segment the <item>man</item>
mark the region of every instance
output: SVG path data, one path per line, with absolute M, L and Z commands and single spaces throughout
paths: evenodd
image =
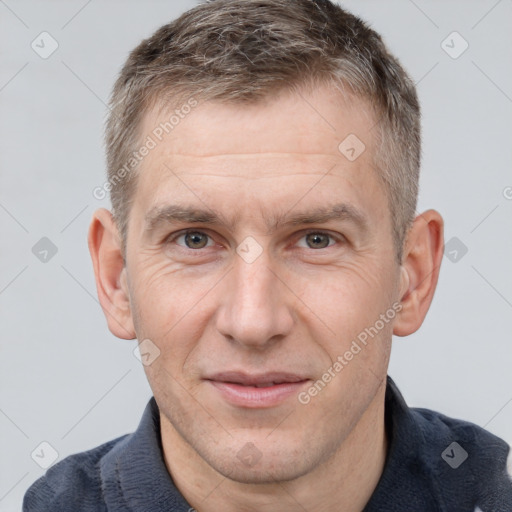
M 98 209 L 90 226 L 89 241 L 99 296 L 111 332 L 123 339 L 138 339 L 148 379 L 154 394 L 136 432 L 59 462 L 29 489 L 24 499 L 24 511 L 281 511 L 512 511 L 512 481 L 507 471 L 508 445 L 478 426 L 428 410 L 408 408 L 387 372 L 392 335 L 406 336 L 420 328 L 433 298 L 443 251 L 443 219 L 433 209 L 416 216 L 420 147 L 419 107 L 414 86 L 396 59 L 389 54 L 378 35 L 357 18 L 326 0 L 218 0 L 200 5 L 160 29 L 131 53 L 114 87 L 106 133 L 109 182 L 114 213 Z

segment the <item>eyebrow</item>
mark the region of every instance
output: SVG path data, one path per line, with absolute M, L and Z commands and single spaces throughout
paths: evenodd
M 353 223 L 363 230 L 367 230 L 369 226 L 369 222 L 365 214 L 354 206 L 346 203 L 341 203 L 333 205 L 317 208 L 307 212 L 300 212 L 289 216 L 288 218 L 282 217 L 270 228 L 271 232 L 282 224 L 287 225 L 294 225 L 324 223 L 333 220 L 344 221 L 348 221 Z
M 334 220 L 351 222 L 363 231 L 368 231 L 369 223 L 367 216 L 359 209 L 349 203 L 339 203 L 333 205 L 315 208 L 304 212 L 280 214 L 266 221 L 268 234 L 273 234 L 279 227 L 323 223 Z M 223 216 L 211 210 L 184 205 L 170 205 L 154 206 L 145 216 L 145 232 L 150 233 L 165 225 L 179 223 L 214 225 L 225 225 L 232 229 L 238 218 L 230 222 Z
M 163 206 L 157 206 L 151 209 L 145 216 L 145 231 L 150 232 L 154 231 L 164 224 L 171 224 L 180 222 L 187 223 L 215 224 L 222 223 L 219 215 L 211 211 L 204 209 L 200 209 L 189 206 L 173 205 L 165 205 Z

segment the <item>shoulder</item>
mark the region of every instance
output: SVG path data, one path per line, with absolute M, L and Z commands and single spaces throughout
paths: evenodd
M 446 497 L 448 503 L 456 490 L 461 493 L 474 496 L 475 502 L 483 510 L 497 510 L 488 506 L 497 507 L 512 503 L 512 478 L 509 465 L 511 461 L 510 447 L 506 442 L 483 428 L 470 422 L 449 417 L 441 413 L 426 409 L 412 408 L 411 412 L 424 440 L 425 451 L 422 456 L 430 468 L 439 488 L 440 493 Z
M 23 512 L 42 512 L 60 510 L 66 510 L 94 512 L 107 511 L 103 497 L 100 463 L 103 457 L 129 435 L 125 435 L 87 451 L 70 455 L 47 470 L 46 474 L 33 483 L 25 494 L 23 502 Z
M 464 420 L 453 418 L 432 410 L 420 408 L 412 408 L 411 412 L 428 446 L 435 447 L 444 450 L 455 442 L 467 453 L 467 458 L 462 450 L 458 450 L 462 457 L 459 457 L 462 466 L 462 458 L 470 463 L 475 462 L 482 457 L 487 457 L 491 454 L 494 461 L 498 463 L 506 461 L 510 448 L 506 442 L 478 425 Z M 447 452 L 451 455 L 451 449 Z

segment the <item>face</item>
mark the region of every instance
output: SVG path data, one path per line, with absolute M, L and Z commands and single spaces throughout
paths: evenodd
M 324 87 L 301 95 L 280 95 L 262 105 L 242 106 L 208 103 L 198 104 L 143 160 L 129 221 L 125 275 L 128 285 L 132 318 L 139 341 L 149 339 L 161 352 L 145 370 L 161 412 L 162 431 L 176 434 L 216 471 L 238 482 L 266 482 L 292 479 L 308 473 L 331 456 L 354 431 L 371 408 L 386 376 L 398 289 L 399 267 L 396 261 L 386 193 L 372 164 L 374 119 L 362 101 L 353 98 L 344 101 L 338 92 Z M 366 145 L 364 151 L 353 160 L 354 153 L 339 143 L 353 133 Z M 169 117 L 151 112 L 143 126 L 144 138 Z

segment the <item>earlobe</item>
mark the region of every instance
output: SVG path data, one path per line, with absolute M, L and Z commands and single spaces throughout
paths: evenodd
M 94 214 L 89 228 L 88 241 L 89 249 L 93 263 L 98 297 L 106 318 L 110 331 L 116 336 L 123 339 L 132 339 L 136 337 L 131 311 L 127 282 L 126 269 L 123 259 L 119 234 L 111 213 L 105 209 L 99 209 Z
M 400 286 L 400 293 L 402 308 L 394 324 L 393 334 L 400 336 L 406 336 L 415 332 L 422 324 L 432 301 L 438 279 L 443 253 L 443 220 L 440 214 L 434 210 L 429 210 L 417 216 L 409 232 L 405 249 L 403 262 L 401 267 Z

